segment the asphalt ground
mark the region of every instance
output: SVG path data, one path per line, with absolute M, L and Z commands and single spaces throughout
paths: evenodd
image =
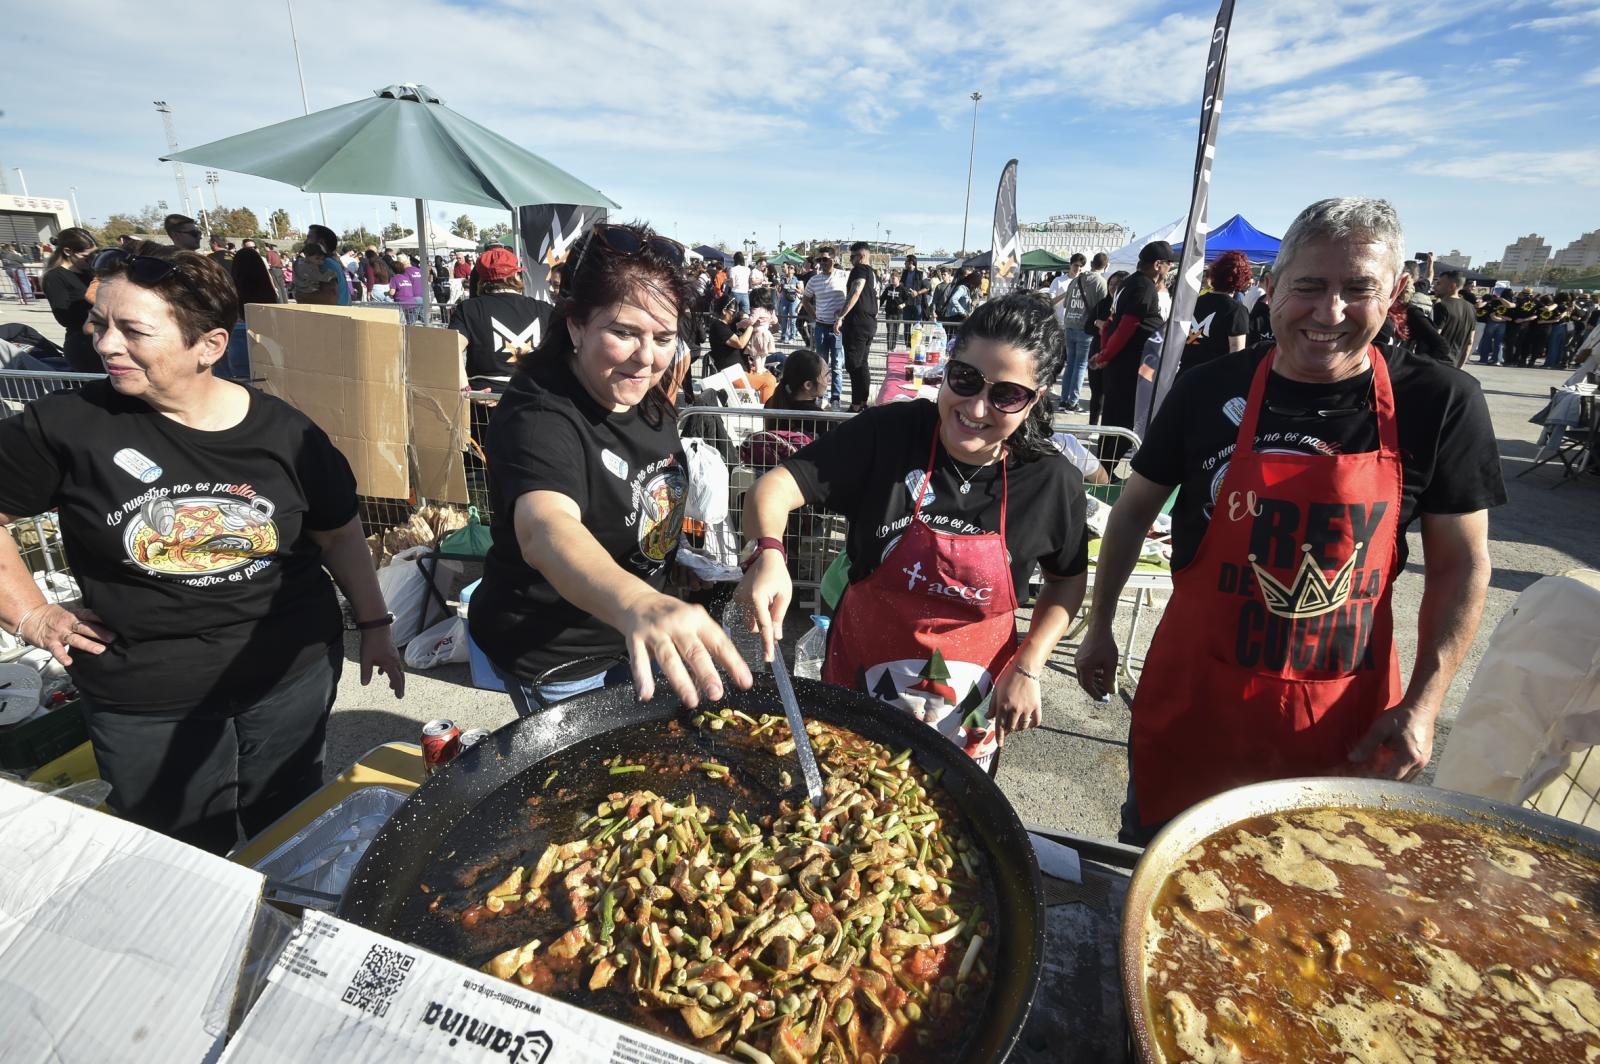
M 1511 608 L 1518 594 L 1539 578 L 1577 567 L 1600 568 L 1600 479 L 1590 475 L 1559 487 L 1561 464 L 1551 463 L 1517 479 L 1532 463 L 1539 429 L 1528 420 L 1548 399 L 1550 388 L 1564 380 L 1568 371 L 1485 367 L 1470 363 L 1467 368 L 1481 384 L 1493 418 L 1509 500 L 1490 515 L 1490 547 L 1494 570 L 1478 634 L 1445 702 L 1435 748 L 1435 762 L 1495 625 Z M 1024 821 L 1091 836 L 1114 837 L 1127 779 L 1128 692 L 1110 704 L 1098 704 L 1079 689 L 1073 674 L 1073 644 L 1065 643 L 1055 652 L 1043 680 L 1044 725 L 1007 742 L 997 780 Z M 329 727 L 327 765 L 330 776 L 376 745 L 393 740 L 416 741 L 424 721 L 445 716 L 465 728 L 497 728 L 516 716 L 506 695 L 474 689 L 465 664 L 409 674 L 405 699 L 395 700 L 380 679 L 366 687 L 360 685 L 352 638 L 347 645 L 347 664 Z M 1395 584 L 1393 602 L 1403 678 L 1408 678 L 1416 650 L 1415 622 L 1422 594 L 1420 535 L 1412 527 L 1408 570 Z M 61 333 L 46 309 L 0 301 L 0 322 L 23 321 L 54 339 Z M 1131 649 L 1137 657 L 1145 654 L 1161 612 L 1159 595 Z M 1132 611 L 1126 600 L 1119 614 L 1119 640 L 1126 651 Z M 882 348 L 874 352 L 875 383 L 883 377 Z M 1025 630 L 1030 611 L 1023 609 L 1018 625 Z

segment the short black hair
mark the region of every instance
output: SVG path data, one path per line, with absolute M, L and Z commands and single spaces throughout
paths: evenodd
M 1450 279 L 1459 282 L 1461 281 L 1461 272 L 1455 269 L 1451 269 L 1440 272 L 1437 276 L 1437 279 Z
M 1087 263 L 1087 259 L 1083 253 L 1079 252 L 1071 255 L 1069 260 L 1069 264 L 1074 264 L 1081 267 Z
M 869 251 L 870 247 L 869 243 L 865 241 L 857 241 L 851 245 L 849 250 L 853 254 L 857 252 Z

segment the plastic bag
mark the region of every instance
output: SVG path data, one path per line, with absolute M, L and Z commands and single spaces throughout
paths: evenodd
M 446 535 L 440 543 L 441 553 L 457 556 L 481 558 L 487 554 L 492 542 L 491 530 L 482 523 L 479 512 L 476 507 L 469 507 L 466 523 L 460 528 Z
M 403 646 L 418 634 L 423 624 L 428 605 L 428 578 L 418 562 L 430 554 L 432 547 L 416 546 L 401 551 L 394 556 L 388 565 L 378 571 L 378 580 L 388 611 L 396 617 L 390 633 L 396 646 Z
M 464 617 L 452 615 L 411 638 L 406 646 L 404 654 L 405 664 L 412 668 L 424 670 L 451 663 L 466 663 L 469 657 L 466 621 Z

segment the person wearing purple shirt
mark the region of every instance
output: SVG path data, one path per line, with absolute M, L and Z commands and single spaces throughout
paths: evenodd
M 390 289 L 394 302 L 402 306 L 407 324 L 418 324 L 420 319 L 423 280 L 420 268 L 413 264 L 409 256 L 403 254 L 396 257 L 397 264 L 402 268 L 395 273 L 390 282 Z

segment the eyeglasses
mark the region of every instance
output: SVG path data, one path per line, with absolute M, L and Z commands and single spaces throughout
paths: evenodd
M 1021 410 L 1039 394 L 1039 389 L 1031 389 L 1017 383 L 1004 381 L 990 382 L 975 366 L 960 360 L 949 360 L 944 375 L 944 380 L 954 394 L 964 398 L 976 396 L 987 387 L 988 391 L 987 400 L 995 409 L 1004 413 L 1015 413 Z
M 132 281 L 144 287 L 152 287 L 176 275 L 181 282 L 192 291 L 198 291 L 176 261 L 159 257 L 136 255 L 120 248 L 113 248 L 99 252 L 93 260 L 92 268 L 97 273 L 118 271 L 125 272 Z

